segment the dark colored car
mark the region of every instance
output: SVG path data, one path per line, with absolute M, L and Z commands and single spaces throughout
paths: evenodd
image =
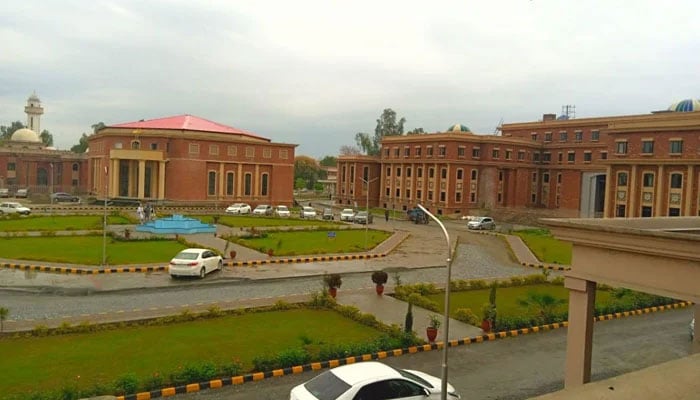
M 429 220 L 428 215 L 421 209 L 417 207 L 406 211 L 410 221 L 412 221 L 416 224 L 428 224 Z
M 62 192 L 57 192 L 52 194 L 51 194 L 50 198 L 52 203 L 65 202 L 80 203 L 80 198 L 77 196 L 72 195 L 68 193 Z

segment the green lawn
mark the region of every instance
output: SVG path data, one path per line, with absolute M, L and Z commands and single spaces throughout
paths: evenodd
M 0 237 L 0 253 L 3 258 L 62 263 L 69 263 L 91 265 L 100 265 L 102 260 L 103 236 L 44 236 L 40 237 Z M 148 241 L 144 240 L 122 241 L 115 241 L 107 236 L 107 258 L 110 265 L 138 264 L 147 263 L 166 263 L 186 246 L 174 240 L 158 240 Z
M 103 222 L 103 216 L 91 216 L 85 215 L 83 216 L 32 216 L 24 218 L 16 218 L 0 219 L 0 231 L 11 232 L 44 231 L 96 230 L 102 230 Z M 134 222 L 123 216 L 108 215 L 108 225 L 130 224 Z
M 7 338 L 0 341 L 0 371 L 4 371 L 0 380 L 0 392 L 4 396 L 32 391 L 53 390 L 72 384 L 87 388 L 99 382 L 106 384 L 127 373 L 133 373 L 139 377 L 148 377 L 156 374 L 166 377 L 184 364 L 202 361 L 221 363 L 239 359 L 246 371 L 253 367 L 252 360 L 256 355 L 277 353 L 288 348 L 302 345 L 301 336 L 310 338 L 315 343 L 357 343 L 371 341 L 380 335 L 378 331 L 350 320 L 333 311 L 303 309 L 297 310 L 255 313 L 160 326 L 136 327 L 92 333 L 30 338 Z
M 337 253 L 361 252 L 365 250 L 365 230 L 341 230 L 335 231 L 336 238 L 328 238 L 328 231 L 270 232 L 266 237 L 242 239 L 236 239 L 236 243 L 264 252 L 271 248 L 276 256 L 286 256 Z M 392 235 L 388 232 L 369 229 L 367 233 L 367 249 L 373 248 Z
M 296 217 L 285 218 L 258 216 L 229 216 L 219 216 L 219 222 L 217 223 L 233 227 L 267 227 L 290 226 L 314 226 L 329 227 L 339 225 L 339 222 L 327 221 L 317 219 L 313 220 L 294 218 Z M 213 223 L 213 216 L 207 215 L 205 216 L 191 216 L 207 223 Z
M 550 234 L 548 230 L 540 229 L 533 229 L 531 230 L 514 231 L 513 234 L 519 236 L 525 243 L 539 260 L 545 263 L 550 263 L 566 265 L 571 265 L 571 260 L 572 244 L 568 242 L 557 240 Z

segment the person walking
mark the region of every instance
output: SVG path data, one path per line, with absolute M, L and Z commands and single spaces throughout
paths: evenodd
M 139 203 L 136 212 L 140 222 L 140 224 L 143 224 L 144 222 L 144 210 L 143 206 Z
M 385 221 L 388 222 L 389 220 L 389 210 L 387 209 L 385 209 Z

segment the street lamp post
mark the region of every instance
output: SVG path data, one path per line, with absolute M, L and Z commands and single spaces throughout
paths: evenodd
M 370 192 L 369 184 L 380 178 L 376 177 L 372 179 L 369 179 L 369 175 L 367 180 L 363 178 L 358 178 L 367 186 L 366 197 L 366 204 L 367 216 L 367 220 L 365 224 L 365 243 L 364 248 L 366 252 L 367 250 L 367 244 L 368 228 L 370 216 L 369 207 L 369 190 Z
M 105 267 L 106 265 L 106 243 L 107 221 L 107 203 L 109 178 L 108 173 L 108 167 L 106 166 L 104 167 L 105 173 L 105 189 L 103 197 L 104 204 L 103 211 L 103 238 L 102 261 L 102 266 Z
M 445 291 L 444 310 L 443 323 L 444 327 L 443 336 L 443 354 L 442 365 L 441 388 L 441 400 L 447 400 L 448 359 L 449 329 L 450 290 L 452 254 L 450 238 L 448 233 L 443 223 L 420 204 L 416 205 L 440 226 L 446 239 L 447 248 L 448 252 L 446 261 L 447 273 Z

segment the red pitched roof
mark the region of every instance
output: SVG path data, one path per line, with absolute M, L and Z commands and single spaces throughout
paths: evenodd
M 185 114 L 176 116 L 148 120 L 144 120 L 112 125 L 107 127 L 116 128 L 149 129 L 182 130 L 242 135 L 258 139 L 269 141 L 271 140 L 237 128 L 224 125 L 195 116 Z

